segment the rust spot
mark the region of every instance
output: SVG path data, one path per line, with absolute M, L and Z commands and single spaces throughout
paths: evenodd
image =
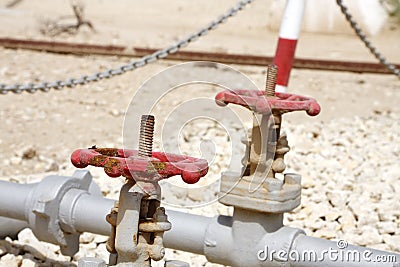
M 119 156 L 118 153 L 118 149 L 116 148 L 96 148 L 95 151 L 105 156 L 113 157 L 117 157 Z
M 115 213 L 109 213 L 111 214 L 107 214 L 106 217 L 106 221 L 113 226 L 116 226 L 117 216 L 117 214 Z
M 135 233 L 133 236 L 133 240 L 134 244 L 137 244 L 137 237 Z
M 106 156 L 98 155 L 99 156 L 95 156 L 89 160 L 89 164 L 95 166 L 102 166 L 103 162 L 108 158 Z
M 157 171 L 161 170 L 165 170 L 166 166 L 166 163 L 164 162 L 149 162 L 149 164 L 147 168 L 147 169 L 151 170 L 153 168 L 157 170 Z
M 120 161 L 117 159 L 112 158 L 108 158 L 108 160 L 104 165 L 104 169 L 106 173 L 111 173 L 114 167 L 118 167 L 119 170 L 120 168 Z

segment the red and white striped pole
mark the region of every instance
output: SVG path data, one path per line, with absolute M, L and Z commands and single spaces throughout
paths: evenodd
M 290 73 L 292 66 L 294 58 L 296 46 L 300 31 L 306 2 L 306 0 L 287 0 L 287 1 L 280 29 L 278 43 L 273 63 L 278 67 L 277 83 L 276 88 L 276 92 L 285 92 L 288 84 Z

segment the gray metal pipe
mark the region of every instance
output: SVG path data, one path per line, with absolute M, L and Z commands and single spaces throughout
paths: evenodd
M 288 249 L 293 240 L 292 250 L 303 254 L 311 250 L 320 255 L 331 247 L 335 248 L 335 242 L 306 236 L 292 228 L 285 227 L 275 232 L 277 226 L 281 226 L 277 222 L 281 221 L 278 215 L 269 218 L 258 214 L 253 222 L 254 216 L 246 211 L 236 211 L 234 217 L 226 216 L 206 217 L 173 210 L 165 210 L 172 225 L 172 229 L 164 233 L 164 245 L 168 248 L 204 255 L 212 262 L 237 266 L 237 262 L 247 261 L 241 256 L 247 253 L 247 259 L 252 258 L 251 266 L 256 264 L 260 266 L 277 266 L 277 262 L 260 261 L 256 258 L 258 251 L 266 246 L 279 249 L 279 243 L 285 244 L 283 248 Z M 110 226 L 104 219 L 114 205 L 114 200 L 88 194 L 82 194 L 75 203 L 72 213 L 73 223 L 76 230 L 82 232 L 89 232 L 104 235 L 110 235 Z M 344 262 L 330 262 L 328 258 L 322 262 L 298 261 L 290 262 L 290 266 L 343 266 Z M 371 251 L 376 255 L 391 255 L 391 253 L 354 246 L 348 246 L 362 252 Z M 346 263 L 346 266 L 377 266 L 364 260 L 359 263 Z M 257 233 L 253 233 L 253 238 L 249 238 L 248 231 L 259 233 L 258 244 L 255 245 Z M 261 228 L 255 230 L 255 222 L 259 221 Z M 236 242 L 240 239 L 248 242 Z M 390 264 L 378 266 L 394 266 Z M 253 227 L 246 227 L 250 223 Z M 234 251 L 239 252 L 236 256 Z M 233 227 L 240 224 L 240 227 Z
M 0 239 L 3 239 L 8 236 L 12 238 L 16 238 L 18 233 L 25 228 L 29 227 L 29 225 L 24 221 L 13 219 L 8 218 L 4 217 L 0 217 Z
M 336 242 L 318 238 L 303 235 L 299 235 L 294 241 L 291 252 L 290 258 L 296 259 L 295 261 L 291 261 L 291 266 L 296 267 L 318 267 L 322 266 L 331 267 L 339 267 L 343 266 L 350 267 L 370 266 L 389 267 L 400 266 L 395 264 L 400 262 L 400 254 L 377 250 L 369 248 L 356 246 L 352 245 L 348 245 L 346 241 L 342 240 Z
M 170 222 L 171 222 L 172 226 L 171 230 L 164 233 L 163 240 L 165 246 L 173 249 L 185 251 L 197 254 L 204 254 L 204 242 L 207 228 L 215 218 L 191 214 L 181 212 L 172 210 L 166 210 L 166 213 Z
M 74 225 L 75 229 L 79 232 L 89 232 L 107 236 L 110 235 L 111 226 L 105 219 L 106 215 L 110 212 L 114 205 L 115 200 L 110 199 L 92 195 L 88 194 L 82 194 L 76 202 L 74 206 L 72 218 L 73 218 Z
M 200 254 L 204 254 L 204 241 L 207 228 L 215 218 L 185 213 L 172 210 L 165 210 L 172 225 L 171 230 L 165 232 L 163 238 L 165 246 L 173 249 L 187 251 L 193 253 Z M 78 232 L 89 232 L 108 236 L 110 233 L 111 227 L 104 219 L 114 205 L 115 200 L 88 194 L 81 194 L 74 204 L 71 213 L 69 221 Z
M 99 196 L 72 189 L 76 192 L 75 196 L 66 195 L 61 203 L 60 207 L 66 207 L 60 213 L 64 214 L 62 219 L 65 223 L 70 225 L 70 228 L 80 232 L 88 232 L 108 236 L 111 230 L 110 226 L 105 220 L 106 215 L 108 214 L 114 205 L 115 200 L 106 198 Z M 198 254 L 204 254 L 204 242 L 206 230 L 214 218 L 191 214 L 188 214 L 172 210 L 167 210 L 168 219 L 172 224 L 172 229 L 164 234 L 164 243 L 166 247 L 174 249 L 186 251 Z M 26 203 L 37 184 L 18 184 L 0 181 L 0 216 L 5 216 L 0 221 L 0 226 L 4 225 L 5 227 L 0 227 L 0 236 L 15 235 L 22 229 L 27 227 L 27 218 L 25 218 Z
M 70 224 L 71 228 L 79 232 L 89 232 L 109 236 L 111 227 L 105 220 L 106 215 L 109 213 L 114 205 L 115 200 L 102 197 L 73 189 L 76 193 L 74 197 L 65 196 L 60 206 L 68 210 L 59 212 L 64 214 L 63 219 L 66 223 Z M 167 210 L 168 219 L 172 224 L 172 229 L 164 234 L 164 246 L 174 249 L 200 254 L 204 254 L 204 241 L 206 229 L 214 218 L 197 215 L 184 213 L 172 210 Z M 28 227 L 25 211 L 30 197 L 37 184 L 18 184 L 4 181 L 0 181 L 0 215 L 5 217 L 0 219 L 0 236 L 4 237 L 10 235 L 15 236 L 22 229 Z
M 359 262 L 341 261 L 333 261 L 326 255 L 330 249 L 338 248 L 335 242 L 305 236 L 301 230 L 280 225 L 283 218 L 278 215 L 258 213 L 237 209 L 233 217 L 227 216 L 205 217 L 167 209 L 168 220 L 172 223 L 172 229 L 164 234 L 164 245 L 169 248 L 205 255 L 212 262 L 234 266 L 290 266 L 298 267 L 307 266 L 396 266 L 393 261 L 400 262 L 400 254 L 392 253 L 348 245 L 347 250 L 357 251 L 362 257 Z M 14 219 L 0 219 L 0 232 L 0 236 L 7 234 L 15 234 L 27 225 L 28 220 L 31 228 L 52 230 L 57 234 L 59 229 L 68 233 L 75 233 L 88 232 L 105 235 L 110 235 L 110 225 L 105 221 L 105 217 L 114 205 L 114 200 L 105 198 L 100 195 L 88 192 L 91 179 L 90 172 L 78 172 L 72 177 L 46 177 L 41 183 L 28 185 L 5 182 L 0 182 L 0 215 Z M 306 252 L 326 257 L 323 261 L 311 260 L 298 260 L 284 259 L 275 254 L 268 260 L 262 260 L 259 256 L 267 256 L 267 249 L 277 251 L 282 250 L 287 253 L 296 253 L 307 256 Z M 370 262 L 366 256 L 386 256 L 391 262 L 382 263 Z M 63 239 L 58 235 L 56 239 L 45 236 L 43 240 L 62 245 Z M 68 249 L 72 245 L 79 242 L 79 238 L 75 237 L 63 247 Z M 60 194 L 53 194 L 50 202 L 42 196 L 46 192 L 56 192 Z M 42 215 L 49 220 L 40 221 L 36 220 L 35 214 Z M 15 227 L 1 227 L 1 226 L 15 224 Z M 394 258 L 388 258 L 394 254 Z
M 4 181 L 0 181 L 0 191 L 1 189 L 0 198 L 0 216 L 2 216 L 19 220 L 28 220 L 25 216 L 25 210 L 31 193 L 33 189 L 38 183 L 32 184 L 20 184 Z

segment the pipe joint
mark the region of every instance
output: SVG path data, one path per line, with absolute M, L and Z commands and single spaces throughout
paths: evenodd
M 29 200 L 26 204 L 25 211 L 25 216 L 29 225 L 36 237 L 40 240 L 59 245 L 63 254 L 70 256 L 74 255 L 79 249 L 79 238 L 80 234 L 71 225 L 73 209 L 77 199 L 83 194 L 88 193 L 92 178 L 91 174 L 87 171 L 77 170 L 72 177 L 56 176 L 46 176 L 30 193 Z
M 232 266 L 285 266 L 286 262 L 277 252 L 284 252 L 288 255 L 297 236 L 305 234 L 303 230 L 282 226 L 282 214 L 260 213 L 236 208 L 233 217 L 227 216 L 218 216 L 213 218 L 206 229 L 204 240 L 204 254 L 209 261 Z

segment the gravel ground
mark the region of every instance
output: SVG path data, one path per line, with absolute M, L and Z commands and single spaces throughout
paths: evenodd
M 308 235 L 330 239 L 344 239 L 350 243 L 389 251 L 400 252 L 400 133 L 399 79 L 389 75 L 359 74 L 319 71 L 293 70 L 289 92 L 312 96 L 316 98 L 323 108 L 319 117 L 309 118 L 303 113 L 285 115 L 283 129 L 287 133 L 291 150 L 286 156 L 288 171 L 300 173 L 303 178 L 302 205 L 284 217 L 286 225 L 303 228 Z M 1 179 L 21 183 L 36 181 L 50 174 L 72 175 L 74 169 L 69 160 L 71 151 L 96 144 L 100 147 L 123 147 L 122 131 L 127 108 L 140 85 L 153 75 L 177 62 L 161 61 L 113 79 L 58 92 L 0 96 L 0 116 L 2 124 L 0 134 L 1 161 L 0 174 Z M 9 83 L 28 81 L 51 80 L 90 73 L 119 65 L 130 60 L 126 58 L 60 55 L 0 48 L 0 82 Z M 96 256 L 106 259 L 105 237 L 84 233 L 81 237 L 81 250 L 72 259 L 61 255 L 57 246 L 38 241 L 28 228 L 19 233 L 18 240 L 5 239 L 0 241 L 0 266 L 75 266 L 81 256 Z M 240 52 L 252 53 L 264 51 L 264 30 L 261 26 L 246 28 L 236 20 L 220 29 L 221 35 L 216 34 L 196 44 L 195 48 L 200 50 Z M 231 156 L 227 150 L 229 146 L 224 130 L 216 123 L 190 123 L 187 129 L 181 132 L 180 142 L 182 153 L 194 154 L 202 141 L 210 139 L 216 144 L 216 159 L 208 176 L 208 181 L 215 181 L 228 164 Z M 352 58 L 372 61 L 354 38 L 348 36 L 306 35 L 300 45 L 300 55 L 322 58 L 327 57 L 335 59 Z M 101 169 L 90 168 L 95 180 L 100 186 L 104 195 L 116 199 L 122 179 L 106 179 Z M 117 43 L 136 42 L 159 46 L 174 38 L 161 34 L 154 37 L 148 33 L 135 41 L 119 28 Z M 213 196 L 214 191 L 203 195 L 195 194 L 182 190 L 164 191 L 169 197 L 186 204 L 195 204 Z M 186 261 L 195 266 L 220 266 L 206 262 L 205 257 L 167 249 L 166 258 Z M 62 36 L 63 40 L 100 42 L 98 40 L 114 40 L 101 23 L 97 28 L 100 34 L 93 36 L 86 32 L 73 36 Z M 232 214 L 232 209 L 216 203 L 186 210 L 187 212 L 212 216 L 218 214 Z M 265 77 L 265 68 L 244 66 L 233 66 L 251 78 L 262 89 Z M 399 60 L 400 56 L 390 44 L 398 40 L 398 35 L 391 34 L 374 37 L 395 60 Z M 19 37 L 39 36 L 30 26 L 24 26 L 21 19 L 14 33 Z M 162 117 L 171 107 L 167 100 L 160 104 L 157 116 Z M 175 33 L 174 20 L 163 26 L 166 33 Z M 206 6 L 217 14 L 231 2 L 225 1 L 223 7 Z M 6 37 L 14 32 L 12 26 L 0 30 Z M 40 9 L 54 8 L 52 1 L 44 1 Z M 178 1 L 186 15 L 191 9 L 184 2 Z M 177 30 L 190 33 L 195 23 Z M 313 44 L 331 43 L 320 50 L 314 49 Z M 188 94 L 178 92 L 178 100 L 183 101 Z M 270 42 L 266 49 L 270 55 L 274 51 Z M 230 36 L 236 26 L 240 36 Z M 244 13 L 247 19 L 254 21 L 262 15 L 252 19 L 249 13 Z M 255 12 L 260 6 L 255 6 L 244 12 Z M 155 28 L 161 23 L 153 22 L 149 27 Z M 34 2 L 24 1 L 25 9 Z M 143 29 L 143 22 L 133 26 Z M 200 20 L 209 21 L 203 14 Z M 212 87 L 208 94 L 215 94 Z M 113 26 L 106 24 L 108 31 Z M 63 13 L 56 9 L 56 15 Z M 6 24 L 7 15 L 2 18 Z
M 330 239 L 345 239 L 350 243 L 384 250 L 400 252 L 400 185 L 399 156 L 400 152 L 399 117 L 397 107 L 376 103 L 368 108 L 351 107 L 353 115 L 349 116 L 337 107 L 331 111 L 327 105 L 321 104 L 324 110 L 320 118 L 308 118 L 303 114 L 288 115 L 282 127 L 287 133 L 291 150 L 286 157 L 288 171 L 303 174 L 302 205 L 285 216 L 285 224 L 305 229 L 308 235 Z M 110 108 L 100 102 L 105 98 L 98 96 L 102 94 L 116 96 L 106 89 L 96 90 L 110 85 L 99 84 L 95 87 L 78 88 L 77 90 L 34 95 L 6 96 L 0 99 L 2 106 L 1 116 L 6 119 L 0 140 L 4 151 L 2 174 L 5 180 L 17 182 L 31 182 L 51 173 L 70 174 L 74 171 L 68 159 L 72 150 L 78 147 L 85 147 L 94 143 L 104 146 L 122 147 L 122 139 L 117 132 L 126 111 Z M 58 247 L 37 240 L 27 228 L 19 234 L 18 241 L 7 239 L 1 242 L 0 248 L 1 254 L 0 265 L 5 266 L 74 266 L 79 258 L 85 255 L 107 258 L 105 247 L 106 238 L 86 233 L 81 236 L 81 250 L 72 260 L 59 254 Z M 333 73 L 334 78 L 348 83 L 343 90 L 359 85 L 354 95 L 362 98 L 363 86 L 370 81 L 380 84 L 379 80 L 387 81 L 382 88 L 390 88 L 392 92 L 382 99 L 398 98 L 399 92 L 392 89 L 399 82 L 390 76 Z M 333 105 L 342 105 L 339 91 L 329 96 L 321 91 L 330 91 L 325 81 L 332 73 L 320 72 L 316 75 L 307 71 L 294 71 L 294 78 L 319 95 L 326 95 L 320 102 L 329 102 Z M 198 139 L 188 139 L 181 147 L 183 153 L 195 151 L 202 140 L 215 140 L 215 136 L 224 136 L 223 130 L 215 126 L 203 127 L 195 123 L 190 125 L 191 136 L 203 136 Z M 122 180 L 107 180 L 101 170 L 90 168 L 96 182 L 100 185 L 104 195 L 116 199 Z M 210 172 L 209 179 L 217 179 L 227 165 L 230 155 L 224 152 L 227 145 L 217 138 L 217 155 L 219 164 Z M 182 252 L 167 250 L 166 258 L 185 260 L 195 266 L 218 266 L 207 262 L 204 257 Z M 231 214 L 232 209 L 216 203 L 186 211 L 211 216 L 218 214 Z M 184 203 L 195 204 L 206 196 L 173 191 L 167 193 Z M 262 68 L 242 67 L 243 71 L 261 84 L 264 76 Z M 75 108 L 84 110 L 70 114 L 68 125 L 60 122 L 62 110 L 71 110 Z M 92 90 L 99 100 L 76 97 L 87 90 Z M 172 63 L 162 62 L 143 70 L 150 73 L 155 68 L 164 68 Z M 84 126 L 78 122 L 81 118 L 90 118 L 95 112 L 99 118 L 88 120 L 88 125 Z M 49 143 L 43 137 L 53 138 L 56 133 L 63 142 Z M 29 56 L 37 53 L 5 51 L 20 56 Z M 107 81 L 116 88 L 122 91 L 123 83 Z M 68 61 L 70 56 L 42 55 Z M 45 126 L 50 123 L 61 123 L 49 132 Z M 44 97 L 54 99 L 49 102 L 36 102 L 31 100 L 37 97 L 38 101 Z M 108 122 L 105 130 L 98 121 Z M 97 63 L 108 59 L 92 59 Z M 90 136 L 86 135 L 88 128 L 93 132 Z M 372 92 L 382 90 L 375 87 Z M 354 103 L 356 107 L 364 103 Z M 13 99 L 19 100 L 18 106 Z

